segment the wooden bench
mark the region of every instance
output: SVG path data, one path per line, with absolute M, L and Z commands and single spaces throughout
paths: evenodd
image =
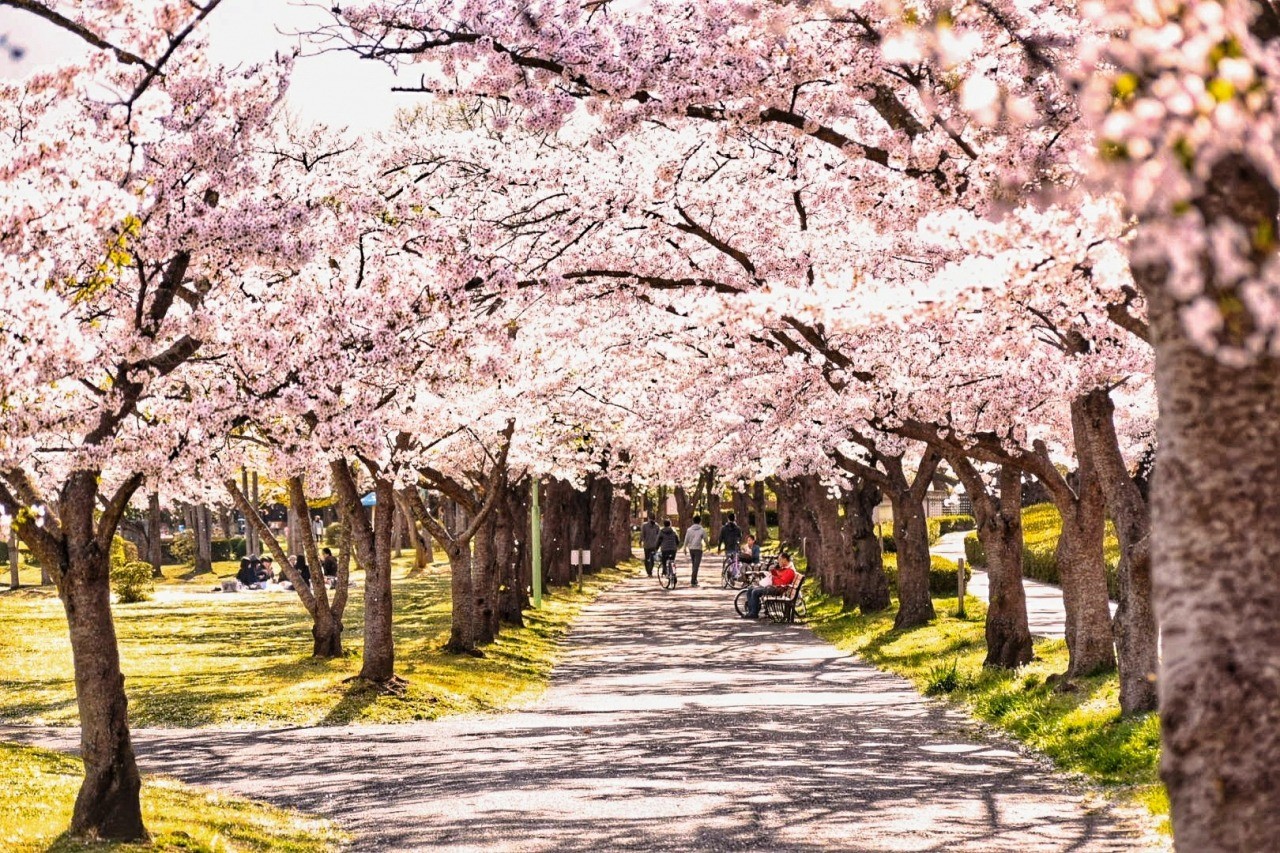
M 790 623 L 794 622 L 797 616 L 804 619 L 806 611 L 802 594 L 802 588 L 807 575 L 797 573 L 796 579 L 784 592 L 761 596 L 761 612 L 773 621 Z

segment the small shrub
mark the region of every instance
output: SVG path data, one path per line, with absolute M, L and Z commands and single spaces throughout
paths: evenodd
M 967 562 L 972 565 L 985 565 L 985 553 L 976 533 L 971 533 L 965 537 L 964 542 L 965 551 Z
M 337 547 L 341 545 L 342 538 L 344 534 L 344 529 L 341 522 L 335 522 L 326 527 L 324 533 L 324 539 L 325 545 L 332 547 Z
M 120 603 L 132 603 L 150 600 L 154 591 L 152 576 L 152 567 L 147 563 L 136 561 L 130 561 L 111 568 L 111 583 Z
M 247 554 L 245 537 L 237 537 L 211 539 L 211 561 L 225 561 L 238 560 Z
M 935 595 L 954 596 L 957 592 L 957 564 L 953 561 L 937 555 L 932 555 L 929 583 L 931 593 Z M 898 587 L 898 568 L 896 560 L 892 561 L 886 560 L 884 568 L 889 580 L 890 586 L 896 593 Z M 972 577 L 971 571 L 966 567 L 966 581 Z
M 955 514 L 953 515 L 944 515 L 935 517 L 932 521 L 937 522 L 939 529 L 939 535 L 945 535 L 954 532 L 972 530 L 977 526 L 974 517 L 967 514 Z
M 128 562 L 124 539 L 116 534 L 112 540 L 109 552 L 109 567 L 112 572 L 122 567 Z
M 175 535 L 169 544 L 168 549 L 173 561 L 181 565 L 193 566 L 195 562 L 195 550 L 194 533 L 188 530 Z

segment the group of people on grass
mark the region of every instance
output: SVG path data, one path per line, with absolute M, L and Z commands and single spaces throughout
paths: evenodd
M 240 566 L 236 579 L 244 589 L 263 590 L 270 588 L 274 584 L 280 588 L 289 590 L 293 589 L 293 584 L 283 567 L 277 575 L 274 571 L 274 561 L 270 555 L 241 557 Z M 322 549 L 321 569 L 327 585 L 331 588 L 335 585 L 338 571 L 338 563 L 330 548 Z M 311 571 L 304 555 L 298 554 L 293 556 L 293 567 L 304 583 L 311 584 Z
M 660 527 L 651 513 L 641 528 L 641 537 L 646 573 L 652 577 L 656 562 L 673 561 L 681 546 L 681 537 L 667 517 Z M 760 546 L 753 534 L 744 537 L 733 513 L 728 513 L 716 541 L 719 551 L 738 552 L 738 561 L 743 564 L 759 564 L 761 559 Z M 788 554 L 779 553 L 778 563 L 770 571 L 769 585 L 753 587 L 748 594 L 748 611 L 743 618 L 758 618 L 761 598 L 765 595 L 779 592 L 795 581 L 796 575 Z M 691 564 L 690 586 L 698 587 L 698 574 L 707 539 L 707 531 L 701 526 L 701 515 L 695 515 L 683 538 L 683 546 L 689 555 Z

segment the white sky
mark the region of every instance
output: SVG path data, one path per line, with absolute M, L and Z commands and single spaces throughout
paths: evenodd
M 349 53 L 333 53 L 320 56 L 302 57 L 297 61 L 288 96 L 289 109 L 303 119 L 364 132 L 385 128 L 398 107 L 413 106 L 422 96 L 389 92 L 397 78 L 384 64 L 362 60 Z M 271 58 L 277 52 L 292 52 L 298 45 L 298 39 L 278 32 L 299 30 L 328 18 L 322 11 L 285 0 L 225 0 L 203 25 L 209 41 L 211 58 L 226 65 L 249 64 Z M 26 50 L 22 60 L 14 63 L 7 50 L 0 49 L 0 78 L 23 77 L 39 66 L 66 59 L 86 50 L 83 42 L 28 13 L 0 7 L 0 37 Z

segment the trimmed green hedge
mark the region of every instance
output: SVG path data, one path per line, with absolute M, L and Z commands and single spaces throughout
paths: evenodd
M 195 547 L 193 531 L 187 530 L 176 535 L 169 542 L 164 544 L 162 558 L 165 563 L 174 563 L 184 565 L 195 565 Z M 211 560 L 215 562 L 239 560 L 247 554 L 246 539 L 238 536 L 229 538 L 215 538 L 211 540 Z
M 1053 504 L 1037 504 L 1023 509 L 1023 572 L 1025 577 L 1056 585 L 1061 585 L 1060 573 L 1056 561 L 1056 547 L 1061 534 L 1061 516 Z M 1113 599 L 1118 597 L 1117 567 L 1119 559 L 1119 547 L 1112 524 L 1108 521 L 1104 544 L 1104 556 L 1109 594 Z M 971 564 L 985 564 L 985 554 L 975 532 L 965 538 L 966 557 Z

